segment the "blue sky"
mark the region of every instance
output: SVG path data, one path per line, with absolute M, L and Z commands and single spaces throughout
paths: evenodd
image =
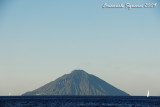
M 67 1 L 61 0 L 53 0 L 55 1 L 47 0 L 2 0 L 0 3 L 0 75 L 0 95 L 6 95 L 10 92 L 14 95 L 19 95 L 23 93 L 37 88 L 53 80 L 62 75 L 70 72 L 75 69 L 82 69 L 103 79 L 113 85 L 127 92 L 132 95 L 146 95 L 148 89 L 149 87 L 151 95 L 160 95 L 159 77 L 160 73 L 160 30 L 160 20 L 159 22 L 160 15 L 158 11 L 160 7 L 158 0 L 122 0 L 118 1 L 108 0 L 71 0 Z M 138 4 L 153 3 L 157 3 L 157 8 L 141 9 L 135 9 L 127 10 L 126 8 L 120 9 L 115 9 L 101 8 L 104 2 L 111 4 L 130 3 Z

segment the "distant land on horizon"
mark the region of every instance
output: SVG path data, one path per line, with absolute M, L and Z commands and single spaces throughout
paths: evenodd
M 24 96 L 44 95 L 73 95 L 90 96 L 125 96 L 130 96 L 129 94 L 113 86 L 101 79 L 91 74 L 89 74 L 83 70 L 75 70 L 70 73 L 71 74 L 66 74 L 60 77 L 54 81 L 51 82 L 39 88 L 29 92 L 22 94 Z

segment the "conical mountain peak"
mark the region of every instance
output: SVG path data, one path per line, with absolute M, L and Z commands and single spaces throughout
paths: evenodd
M 22 95 L 86 95 L 97 95 L 114 96 L 126 96 L 130 95 L 126 93 L 113 86 L 101 79 L 93 75 L 89 74 L 83 70 L 73 70 L 70 74 L 62 75 L 64 76 L 60 77 L 54 81 L 51 82 L 35 90 L 28 92 Z

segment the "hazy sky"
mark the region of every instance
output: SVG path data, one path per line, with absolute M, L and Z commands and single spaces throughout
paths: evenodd
M 160 0 L 1 0 L 0 3 L 0 95 L 8 95 L 9 91 L 13 95 L 19 95 L 27 91 L 30 91 L 58 78 L 58 77 L 68 73 L 75 69 L 82 69 L 101 78 L 111 84 L 132 95 L 146 95 L 148 89 L 150 89 L 150 94 L 156 96 L 160 96 L 160 77 L 159 79 L 160 71 L 160 12 L 159 14 L 160 6 Z M 148 9 L 144 8 L 127 10 L 126 8 L 119 9 L 111 8 L 113 9 L 106 8 L 102 8 L 102 6 L 105 2 L 109 4 L 132 3 L 136 4 L 157 3 L 157 7 Z

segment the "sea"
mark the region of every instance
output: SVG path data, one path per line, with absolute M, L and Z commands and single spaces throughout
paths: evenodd
M 160 97 L 148 97 L 148 98 L 144 96 L 1 96 L 0 99 L 0 107 L 160 107 Z

